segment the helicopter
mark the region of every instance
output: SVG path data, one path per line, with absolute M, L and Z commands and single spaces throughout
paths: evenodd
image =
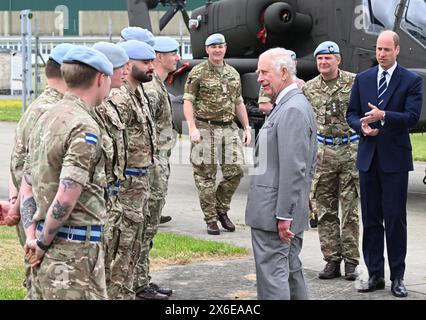
M 397 62 L 420 75 L 423 80 L 423 92 L 426 92 L 426 15 L 426 0 L 348 0 L 344 1 L 334 0 L 230 0 L 206 1 L 205 5 L 192 11 L 190 18 L 185 8 L 186 0 L 128 0 L 129 25 L 136 26 L 152 30 L 148 10 L 153 9 L 160 3 L 168 9 L 158 22 L 161 31 L 177 12 L 181 12 L 190 35 L 193 59 L 181 61 L 176 71 L 170 75 L 166 82 L 173 105 L 173 120 L 176 130 L 180 133 L 184 132 L 183 95 L 185 82 L 189 71 L 207 57 L 204 44 L 207 37 L 214 33 L 222 33 L 225 37 L 227 45 L 226 62 L 235 67 L 241 76 L 242 92 L 249 118 L 250 125 L 257 131 L 263 124 L 265 117 L 260 111 L 257 104 L 259 89 L 256 72 L 258 55 L 270 48 L 281 47 L 293 50 L 297 55 L 297 76 L 307 82 L 318 74 L 315 60 L 312 53 L 321 42 L 328 40 L 334 41 L 339 45 L 342 58 L 341 69 L 357 73 L 378 64 L 375 55 L 376 40 L 379 32 L 386 29 L 396 31 L 400 38 L 400 52 Z M 422 112 L 418 123 L 410 132 L 426 132 L 426 102 L 423 98 Z

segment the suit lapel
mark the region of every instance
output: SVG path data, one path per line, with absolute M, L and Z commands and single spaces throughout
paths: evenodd
M 377 93 L 378 89 L 377 84 L 377 78 L 378 68 L 377 66 L 373 68 L 372 68 L 367 78 L 367 83 L 371 83 L 371 86 L 368 87 L 371 89 L 367 89 L 367 101 L 377 106 L 378 104 L 378 100 Z M 368 110 L 369 111 L 370 111 L 369 107 L 365 106 Z
M 267 124 L 273 119 L 275 115 L 283 106 L 287 101 L 295 95 L 303 92 L 298 88 L 296 89 L 294 89 L 288 92 L 280 102 L 275 107 L 269 115 L 267 120 L 259 131 L 259 132 L 256 138 L 255 145 L 257 148 L 258 139 L 260 135 L 264 129 Z
M 398 64 L 397 66 L 393 73 L 391 78 L 387 89 L 385 93 L 384 92 L 384 97 L 381 110 L 382 109 L 383 110 L 386 108 L 389 101 L 395 90 L 399 84 L 401 80 L 399 69 L 400 68 Z

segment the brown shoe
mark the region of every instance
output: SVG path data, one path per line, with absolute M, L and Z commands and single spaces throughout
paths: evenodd
M 137 293 L 136 296 L 136 300 L 169 300 L 169 297 L 167 296 L 168 295 L 162 294 L 156 291 L 151 287 L 148 287 L 143 290 Z
M 218 213 L 218 219 L 221 224 L 223 228 L 231 232 L 235 231 L 235 226 L 229 218 L 227 214 L 228 213 Z
M 356 266 L 355 264 L 349 262 L 345 262 L 345 274 L 344 278 L 349 281 L 353 281 L 356 280 L 357 277 Z
M 217 223 L 218 222 L 212 222 L 207 224 L 207 233 L 211 235 L 220 235 L 220 231 L 218 226 Z
M 319 278 L 322 279 L 331 279 L 342 276 L 341 275 L 340 266 L 340 262 L 332 261 L 328 261 L 324 269 L 319 274 Z

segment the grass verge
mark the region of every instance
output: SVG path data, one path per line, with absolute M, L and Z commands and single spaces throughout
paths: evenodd
M 247 249 L 215 241 L 198 240 L 188 236 L 178 235 L 171 233 L 159 232 L 155 239 L 155 244 L 151 253 L 151 270 L 155 271 L 166 265 L 188 264 L 208 260 L 233 259 L 242 257 L 248 254 Z M 0 300 L 22 300 L 26 294 L 22 284 L 24 278 L 23 251 L 18 240 L 15 228 L 10 227 L 0 226 Z
M 22 101 L 21 100 L 13 99 L 8 99 L 4 100 L 0 100 L 0 121 L 13 122 L 18 122 L 21 116 L 22 105 Z
M 419 161 L 426 161 L 426 134 L 424 133 L 419 133 L 415 134 L 411 134 L 410 136 L 413 148 L 413 156 L 414 160 Z

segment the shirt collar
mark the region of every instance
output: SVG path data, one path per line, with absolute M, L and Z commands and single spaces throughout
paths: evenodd
M 277 97 L 275 101 L 275 102 L 277 106 L 280 102 L 291 90 L 296 89 L 298 88 L 296 83 L 292 83 L 292 84 L 288 86 L 281 91 Z
M 386 70 L 389 76 L 389 78 L 388 79 L 392 77 L 392 75 L 395 70 L 397 66 L 397 62 L 395 62 L 394 65 L 387 70 Z M 378 67 L 378 78 L 380 78 L 383 72 L 384 71 L 385 71 L 379 64 Z

